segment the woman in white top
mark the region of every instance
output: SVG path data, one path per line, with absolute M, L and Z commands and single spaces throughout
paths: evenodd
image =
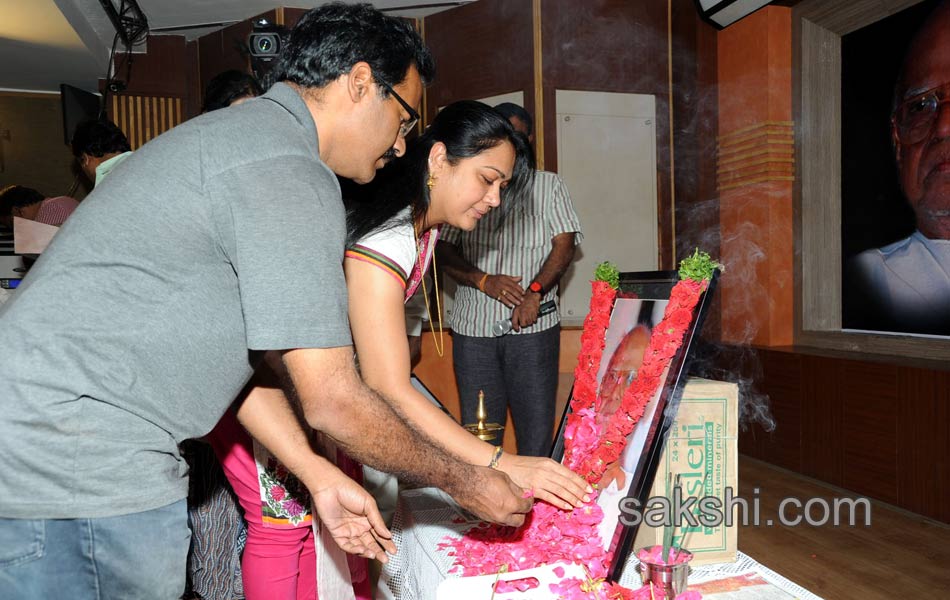
M 505 118 L 483 103 L 465 100 L 445 107 L 421 136 L 410 143 L 406 156 L 393 165 L 375 201 L 360 204 L 348 210 L 349 238 L 358 241 L 351 243 L 344 260 L 348 291 L 351 329 L 364 381 L 392 403 L 393 407 L 415 427 L 443 445 L 447 451 L 468 463 L 493 466 L 505 472 L 520 487 L 531 490 L 535 497 L 565 508 L 579 504 L 588 492 L 582 479 L 551 459 L 510 455 L 472 435 L 416 390 L 410 383 L 410 357 L 406 337 L 404 302 L 411 297 L 429 266 L 439 227 L 445 223 L 466 231 L 475 228 L 482 216 L 495 209 L 504 210 L 529 190 L 535 167 L 528 141 L 514 130 Z M 435 293 L 423 288 L 431 314 L 436 315 Z

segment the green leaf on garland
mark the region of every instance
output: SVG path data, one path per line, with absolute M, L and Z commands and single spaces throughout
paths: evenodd
M 596 281 L 602 281 L 608 283 L 614 290 L 619 288 L 619 269 L 609 261 L 606 261 L 601 263 L 595 268 L 594 275 Z
M 681 280 L 690 279 L 699 282 L 711 280 L 714 272 L 717 268 L 721 270 L 724 266 L 712 259 L 708 253 L 701 251 L 697 248 L 692 256 L 685 259 L 680 262 L 679 275 Z

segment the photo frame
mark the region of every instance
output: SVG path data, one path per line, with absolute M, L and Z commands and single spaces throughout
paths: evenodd
M 925 171 L 916 169 L 923 162 L 899 160 L 901 145 L 896 142 L 902 115 L 909 121 L 915 119 L 915 98 L 902 103 L 896 99 L 907 95 L 900 90 L 908 87 L 916 94 L 919 82 L 902 87 L 898 84 L 904 61 L 925 62 L 927 55 L 911 57 L 910 43 L 930 19 L 933 12 L 945 0 L 924 0 L 894 14 L 841 36 L 841 188 L 842 326 L 844 330 L 939 336 L 950 336 L 950 319 L 942 307 L 950 305 L 933 297 L 944 297 L 940 292 L 930 289 L 930 277 L 921 271 L 921 257 L 902 259 L 897 257 L 908 247 L 942 247 L 944 240 L 928 240 L 919 233 L 915 209 L 903 190 L 902 177 L 922 179 Z M 903 155 L 914 155 L 914 146 L 933 145 L 940 136 L 928 134 L 924 140 L 904 144 Z M 940 276 L 950 263 L 936 251 L 932 260 L 941 263 Z M 946 195 L 933 194 L 938 199 Z
M 626 525 L 620 519 L 619 503 L 626 498 L 635 498 L 641 507 L 646 506 L 665 444 L 679 407 L 691 351 L 703 324 L 718 278 L 717 272 L 699 299 L 679 349 L 669 362 L 660 387 L 645 408 L 643 415 L 627 438 L 627 444 L 611 475 L 608 469 L 611 484 L 601 492 L 598 502 L 605 511 L 600 533 L 607 550 L 614 551 L 608 575 L 612 581 L 619 581 L 640 525 Z M 618 293 L 611 312 L 610 324 L 605 335 L 605 345 L 598 375 L 598 392 L 604 419 L 619 407 L 619 397 L 636 377 L 638 353 L 641 359 L 654 327 L 662 318 L 672 290 L 680 278 L 676 271 L 620 273 Z M 564 437 L 573 394 L 572 390 L 552 447 L 551 458 L 561 462 L 565 453 Z
M 844 328 L 842 320 L 843 255 L 842 226 L 842 127 L 842 37 L 918 4 L 922 0 L 886 0 L 856 3 L 852 0 L 802 0 L 792 8 L 792 114 L 796 129 L 795 154 L 801 161 L 793 191 L 795 222 L 794 282 L 795 286 L 794 344 L 798 346 L 848 352 L 855 356 L 868 355 L 937 364 L 950 360 L 950 337 L 929 336 Z

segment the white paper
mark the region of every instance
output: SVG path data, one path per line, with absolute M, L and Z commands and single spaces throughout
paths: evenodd
M 58 231 L 58 227 L 18 217 L 13 217 L 14 235 L 14 253 L 22 255 L 35 255 L 43 252 Z

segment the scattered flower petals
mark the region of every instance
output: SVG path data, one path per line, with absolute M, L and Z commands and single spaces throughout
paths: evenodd
M 494 593 L 523 592 L 539 587 L 540 583 L 538 579 L 533 577 L 507 581 L 500 581 L 496 583 Z
M 672 565 L 681 564 L 687 562 L 691 557 L 690 553 L 681 552 L 674 546 L 669 547 L 668 555 L 666 559 L 663 558 L 663 545 L 656 545 L 651 547 L 642 549 L 638 551 L 637 558 L 642 562 L 649 563 L 655 565 Z
M 585 320 L 577 366 L 570 414 L 565 430 L 565 464 L 596 487 L 608 466 L 618 459 L 631 432 L 660 385 L 667 366 L 682 344 L 686 332 L 693 320 L 693 311 L 708 282 L 683 279 L 674 286 L 663 319 L 654 329 L 637 377 L 625 391 L 621 404 L 605 425 L 598 425 L 598 406 L 596 374 L 599 370 L 616 290 L 604 281 L 593 281 L 590 310 Z M 481 523 L 472 527 L 459 538 L 449 536 L 437 547 L 456 559 L 450 572 L 466 576 L 523 570 L 553 563 L 573 563 L 585 566 L 586 578 L 564 578 L 565 568 L 555 566 L 553 572 L 562 581 L 550 585 L 550 591 L 563 600 L 645 600 L 652 597 L 649 585 L 633 591 L 606 581 L 612 555 L 606 552 L 597 528 L 604 516 L 593 492 L 589 501 L 577 508 L 561 509 L 547 503 L 536 503 L 522 526 L 517 528 Z M 539 585 L 536 578 L 497 583 L 495 591 L 527 591 L 527 581 Z M 655 546 L 640 559 L 661 558 L 662 546 Z M 687 591 L 677 596 L 675 600 L 700 600 L 700 594 Z M 675 565 L 688 560 L 688 554 L 671 556 Z M 653 587 L 653 598 L 664 598 L 663 591 Z M 526 490 L 523 498 L 534 497 L 533 490 Z M 668 564 L 661 560 L 650 560 L 658 564 Z

